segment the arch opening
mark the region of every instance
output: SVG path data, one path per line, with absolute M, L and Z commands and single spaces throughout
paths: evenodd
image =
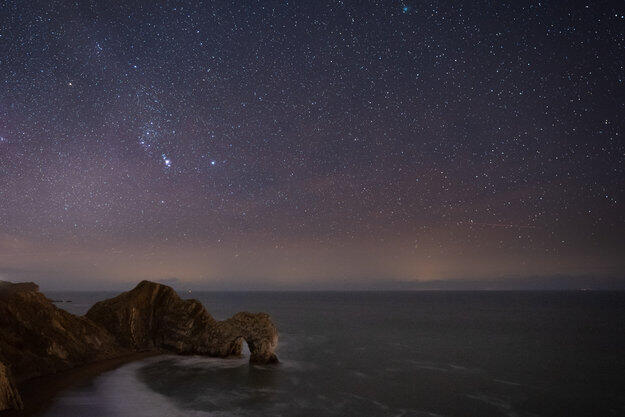
M 244 338 L 240 338 L 242 339 L 242 344 L 240 356 L 246 358 L 250 358 L 251 354 L 250 348 L 247 342 Z

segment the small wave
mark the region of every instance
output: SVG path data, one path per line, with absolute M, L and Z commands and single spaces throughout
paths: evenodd
M 387 405 L 379 401 L 359 395 L 351 393 L 345 393 L 347 397 L 350 397 L 362 403 L 367 403 L 375 407 L 385 413 L 385 415 L 391 415 L 394 417 L 401 417 L 405 416 L 418 417 L 446 417 L 443 415 L 427 411 L 412 409 L 393 409 Z M 348 409 L 351 405 L 347 402 L 346 406 Z
M 483 373 L 486 371 L 482 370 L 483 369 L 467 367 L 451 363 L 447 364 L 437 363 L 433 362 L 421 361 L 410 360 L 407 362 L 413 364 L 417 368 L 421 369 L 437 371 L 442 372 L 453 372 L 469 374 L 474 374 Z
M 281 371 L 308 371 L 313 370 L 317 368 L 317 366 L 311 363 L 280 358 L 280 361 L 277 367 Z M 277 366 L 273 365 L 254 365 L 255 368 L 275 370 Z
M 353 371 L 350 373 L 356 377 L 361 379 L 365 379 L 369 377 L 368 375 L 362 372 L 357 371 Z
M 143 363 L 156 363 L 165 362 L 189 368 L 215 368 L 230 369 L 248 365 L 249 359 L 245 357 L 219 358 L 200 356 L 187 356 L 165 355 L 152 358 L 152 361 Z
M 398 414 L 393 414 L 393 417 L 403 417 L 407 416 L 414 417 L 445 417 L 444 415 L 431 412 L 417 410 L 411 409 L 401 409 L 396 411 L 397 413 Z
M 482 394 L 466 394 L 467 397 L 496 407 L 500 409 L 507 410 L 512 409 L 512 405 L 508 402 L 500 398 L 495 397 Z
M 436 363 L 419 361 L 409 360 L 408 362 L 412 364 L 417 368 L 422 369 L 438 371 L 443 372 L 448 372 L 451 370 L 448 368 L 444 366 L 446 365 Z
M 522 384 L 520 383 L 509 381 L 498 379 L 494 379 L 493 381 L 501 384 L 515 386 L 522 386 Z
M 514 409 L 513 405 L 508 401 L 504 399 L 484 394 L 466 394 L 467 397 L 484 403 L 494 407 L 500 412 L 510 417 L 537 417 L 536 415 L 529 413 L 519 411 Z
M 449 366 L 452 370 L 468 373 L 481 373 L 485 372 L 482 369 L 476 368 L 467 367 L 450 363 Z

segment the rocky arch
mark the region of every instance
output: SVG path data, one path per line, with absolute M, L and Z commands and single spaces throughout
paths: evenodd
M 171 287 L 147 281 L 142 282 L 132 290 L 111 299 L 96 303 L 85 316 L 79 317 L 58 308 L 38 290 L 37 285 L 32 283 L 13 284 L 0 281 L 0 377 L 0 409 L 21 409 L 23 405 L 16 385 L 39 376 L 52 374 L 103 359 L 119 358 L 134 352 L 167 352 L 224 357 L 241 353 L 243 339 L 248 344 L 250 351 L 250 363 L 274 363 L 278 361 L 275 352 L 278 342 L 278 331 L 268 315 L 264 313 L 239 313 L 224 321 L 216 321 L 197 300 L 182 300 Z
M 240 338 L 245 340 L 250 350 L 250 363 L 274 363 L 278 362 L 275 352 L 278 342 L 278 332 L 269 315 L 265 313 L 257 313 L 241 312 L 224 321 L 216 321 L 197 300 L 182 300 L 171 287 L 143 280 L 137 287 L 114 298 L 97 303 L 87 312 L 87 317 L 109 331 L 123 346 L 135 349 L 162 349 L 183 354 L 194 354 L 225 357 L 241 354 L 242 344 Z
M 250 363 L 274 363 L 279 362 L 275 353 L 278 342 L 278 332 L 269 315 L 265 313 L 257 313 L 241 312 L 226 320 L 217 323 L 216 332 L 220 335 L 214 339 L 221 339 L 226 341 L 227 349 L 231 354 L 240 356 L 242 351 L 242 342 L 244 339 L 250 349 Z

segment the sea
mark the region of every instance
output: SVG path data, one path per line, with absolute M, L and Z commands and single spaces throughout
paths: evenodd
M 220 359 L 196 356 L 157 356 L 124 365 L 62 392 L 44 413 L 45 417 L 75 417 L 290 416 L 302 417 L 343 416 L 435 417 L 439 416 L 510 417 L 533 416 L 625 416 L 625 292 L 575 291 L 560 292 L 424 291 L 416 292 L 194 292 L 181 297 L 199 299 L 216 319 L 224 319 L 239 311 L 269 312 L 280 331 L 277 366 L 249 366 L 249 351 L 241 358 Z M 75 314 L 84 314 L 93 303 L 116 294 L 100 292 L 48 292 L 49 298 L 72 301 L 56 304 Z

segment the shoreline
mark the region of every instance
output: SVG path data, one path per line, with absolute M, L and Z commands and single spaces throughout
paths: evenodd
M 164 354 L 164 352 L 158 351 L 147 351 L 143 352 L 133 353 L 114 358 L 98 361 L 83 365 L 64 371 L 55 374 L 37 377 L 29 380 L 24 381 L 18 385 L 24 406 L 24 410 L 10 410 L 0 411 L 0 417 L 29 417 L 36 416 L 44 412 L 52 403 L 58 394 L 81 383 L 89 381 L 95 378 L 101 374 L 115 369 L 123 365 L 150 357 L 156 356 Z

